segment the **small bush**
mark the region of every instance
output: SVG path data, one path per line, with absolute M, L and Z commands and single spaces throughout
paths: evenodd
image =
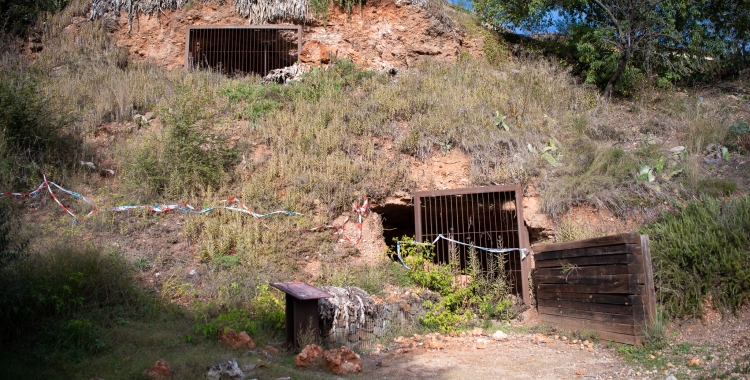
M 80 139 L 75 135 L 68 132 L 70 121 L 65 114 L 52 109 L 39 87 L 39 81 L 34 73 L 18 68 L 3 68 L 0 72 L 0 186 L 25 188 L 37 185 L 41 180 L 40 172 L 59 175 L 62 169 L 71 167 L 75 160 L 81 147 Z
M 415 245 L 412 238 L 405 236 L 400 239 L 404 242 L 401 248 L 405 263 L 411 268 L 407 275 L 415 283 L 439 293 L 442 297 L 438 302 L 425 301 L 424 306 L 427 310 L 426 316 L 420 317 L 420 321 L 426 328 L 447 332 L 468 324 L 474 319 L 474 312 L 485 318 L 512 318 L 516 315 L 511 300 L 508 296 L 508 286 L 502 270 L 504 263 L 502 259 L 498 259 L 494 266 L 495 270 L 488 273 L 482 273 L 477 253 L 473 250 L 467 251 L 467 265 L 463 270 L 457 266 L 457 252 L 452 252 L 451 264 L 434 264 L 434 247 L 430 245 Z M 463 279 L 469 279 L 468 283 L 461 283 Z
M 269 332 L 273 335 L 282 331 L 285 325 L 285 303 L 281 298 L 271 292 L 270 288 L 266 285 L 261 285 L 256 288 L 256 294 L 248 308 L 231 308 L 224 312 L 220 313 L 216 317 L 211 317 L 210 305 L 201 312 L 196 318 L 195 331 L 207 337 L 215 337 L 223 328 L 231 328 L 238 332 L 244 331 L 251 335 L 255 335 L 262 331 Z
M 111 321 L 118 315 L 127 315 L 143 310 L 146 305 L 146 299 L 130 277 L 133 266 L 116 253 L 106 253 L 92 245 L 82 247 L 78 244 L 63 242 L 49 247 L 39 253 L 33 253 L 27 258 L 0 269 L 0 288 L 5 290 L 0 302 L 0 338 L 4 342 L 11 342 L 22 336 L 28 343 L 40 338 L 58 348 L 88 351 L 103 346 L 97 332 L 99 327 Z
M 163 121 L 168 126 L 164 134 L 155 133 L 148 136 L 140 147 L 136 148 L 127 159 L 125 166 L 126 175 L 132 186 L 148 197 L 153 197 L 165 195 L 177 197 L 193 194 L 197 191 L 216 190 L 225 177 L 229 168 L 236 160 L 236 154 L 225 138 L 213 132 L 211 110 L 217 106 L 212 97 L 204 94 L 198 95 L 191 92 L 189 88 L 182 88 L 178 90 L 179 95 L 171 107 L 163 109 Z
M 27 248 L 29 240 L 19 233 L 20 224 L 17 219 L 9 203 L 4 199 L 0 199 L 0 270 L 12 263 L 24 257 L 27 253 Z
M 704 179 L 698 181 L 696 188 L 696 193 L 700 195 L 705 195 L 711 197 L 722 197 L 731 195 L 735 191 L 737 186 L 735 182 L 729 180 L 717 179 Z
M 650 235 L 655 284 L 665 311 L 674 317 L 701 316 L 703 303 L 709 298 L 719 310 L 735 310 L 750 298 L 750 197 L 746 196 L 726 201 L 712 198 L 702 198 L 678 207 L 676 212 L 663 214 L 660 219 L 644 227 L 641 232 Z

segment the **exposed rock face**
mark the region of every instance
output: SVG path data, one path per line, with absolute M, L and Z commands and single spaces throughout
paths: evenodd
M 321 347 L 314 344 L 310 344 L 305 347 L 295 358 L 295 365 L 298 367 L 309 367 L 319 362 L 323 355 L 323 351 Z
M 386 70 L 391 68 L 402 69 L 407 68 L 428 57 L 440 61 L 455 61 L 462 51 L 481 54 L 482 38 L 472 39 L 466 37 L 466 32 L 451 23 L 447 17 L 435 17 L 425 7 L 400 0 L 373 0 L 360 7 L 354 7 L 350 15 L 335 8 L 330 9 L 328 19 L 310 23 L 304 26 L 302 36 L 304 49 L 300 58 L 303 62 L 326 63 L 331 53 L 340 58 L 349 58 L 365 68 Z M 191 7 L 145 14 L 139 13 L 132 18 L 132 25 L 129 25 L 130 15 L 123 10 L 118 16 L 109 13 L 105 18 L 118 21 L 110 29 L 116 35 L 118 45 L 127 48 L 134 61 L 146 60 L 171 68 L 183 67 L 185 63 L 185 44 L 187 27 L 205 25 L 249 25 L 248 19 L 241 17 L 230 2 L 223 4 L 213 1 L 200 2 Z
M 246 332 L 236 333 L 232 328 L 226 328 L 224 331 L 220 332 L 220 340 L 222 344 L 231 349 L 244 349 L 251 350 L 255 348 L 255 345 L 253 341 Z
M 345 375 L 351 372 L 355 372 L 356 373 L 360 371 L 362 367 L 362 361 L 360 357 L 350 349 L 342 346 L 341 348 L 337 349 L 328 350 L 323 353 L 323 357 L 325 362 L 325 369 L 332 373 L 340 375 Z
M 325 64 L 329 63 L 332 51 L 330 47 L 317 40 L 310 40 L 304 44 L 300 53 L 299 60 L 304 63 L 314 64 L 318 64 L 322 63 Z
M 172 376 L 173 372 L 169 364 L 165 361 L 160 359 L 151 367 L 143 371 L 142 375 L 157 380 L 166 379 Z

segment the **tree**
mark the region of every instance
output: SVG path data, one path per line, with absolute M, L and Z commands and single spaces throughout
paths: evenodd
M 573 43 L 577 45 L 581 60 L 589 60 L 588 64 L 595 69 L 602 69 L 607 62 L 603 61 L 605 57 L 614 55 L 615 59 L 610 61 L 614 65 L 603 89 L 604 96 L 609 100 L 616 85 L 631 64 L 635 61 L 650 73 L 654 67 L 661 67 L 673 71 L 679 71 L 678 62 L 687 58 L 692 58 L 696 55 L 688 52 L 688 45 L 676 27 L 676 17 L 692 12 L 692 8 L 681 11 L 677 6 L 679 2 L 667 0 L 475 0 L 474 6 L 481 17 L 490 22 L 530 29 L 543 29 L 555 22 L 550 15 L 556 15 L 557 21 L 564 20 L 565 27 L 569 32 L 575 30 Z M 592 53 L 597 53 L 597 60 L 592 60 Z

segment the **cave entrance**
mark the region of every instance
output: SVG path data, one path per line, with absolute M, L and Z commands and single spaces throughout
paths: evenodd
M 421 191 L 413 194 L 415 232 L 416 240 L 420 242 L 435 242 L 435 261 L 439 263 L 456 263 L 462 269 L 470 267 L 491 278 L 505 277 L 511 292 L 522 296 L 524 303 L 529 304 L 530 300 L 528 277 L 530 269 L 529 261 L 520 250 L 529 247 L 529 236 L 524 225 L 522 199 L 522 190 L 520 185 L 506 185 L 431 191 Z M 503 249 L 512 249 L 507 251 L 498 251 Z
M 206 69 L 215 70 L 227 75 L 237 75 L 256 74 L 264 77 L 272 70 L 293 65 L 298 59 L 301 49 L 302 38 L 300 26 L 286 25 L 213 26 L 192 26 L 187 29 L 185 60 L 185 69 Z
M 399 203 L 387 203 L 382 205 L 373 206 L 371 210 L 377 213 L 381 216 L 383 228 L 383 236 L 386 244 L 395 252 L 396 248 L 396 243 L 392 240 L 395 238 L 399 239 L 405 235 L 411 237 L 415 236 L 414 213 L 414 206 L 409 204 Z

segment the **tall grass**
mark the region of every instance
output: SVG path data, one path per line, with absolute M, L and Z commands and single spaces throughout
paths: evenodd
M 704 198 L 690 202 L 673 213 L 666 213 L 657 221 L 644 227 L 642 232 L 650 235 L 655 284 L 664 309 L 671 315 L 677 317 L 702 315 L 704 302 L 708 301 L 721 310 L 735 310 L 750 299 L 750 197 L 745 196 L 730 200 L 719 200 L 711 198 Z
M 102 326 L 113 322 L 115 318 L 131 316 L 146 308 L 146 298 L 140 289 L 131 279 L 131 265 L 115 252 L 108 253 L 92 245 L 81 245 L 69 240 L 47 246 L 23 259 L 0 269 L 0 287 L 3 291 L 0 300 L 0 335 L 3 345 L 16 343 L 17 339 L 22 338 L 26 344 L 34 343 L 76 351 L 89 351 L 103 346 L 97 330 Z

